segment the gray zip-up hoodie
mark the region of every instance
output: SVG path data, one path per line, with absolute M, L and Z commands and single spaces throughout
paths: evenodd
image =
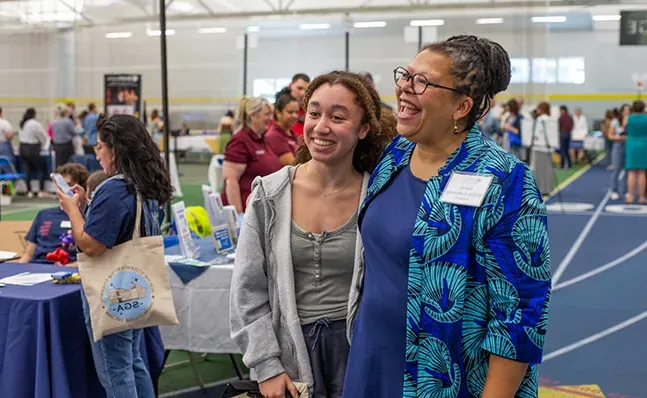
M 302 331 L 296 305 L 294 277 L 290 243 L 291 227 L 291 171 L 294 166 L 286 166 L 278 172 L 255 180 L 239 238 L 231 286 L 230 307 L 231 336 L 243 353 L 243 363 L 254 372 L 257 380 L 261 382 L 285 372 L 294 381 L 306 383 L 311 389 L 314 383 L 307 348 Z M 348 339 L 357 312 L 360 284 L 363 278 L 363 248 L 359 232 L 356 244 L 353 280 L 349 294 L 349 306 L 347 321 Z M 360 204 L 365 197 L 369 177 L 366 173 L 363 181 Z

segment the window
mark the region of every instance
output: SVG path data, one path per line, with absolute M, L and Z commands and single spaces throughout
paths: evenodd
M 522 84 L 529 83 L 530 79 L 530 62 L 528 58 L 511 58 L 511 79 L 510 84 Z
M 549 84 L 557 82 L 557 60 L 548 58 L 536 58 L 532 60 L 532 79 L 533 83 L 540 83 Z
M 585 61 L 583 57 L 570 57 L 566 58 L 558 58 L 558 82 L 566 84 L 583 84 L 585 81 Z
M 275 99 L 276 93 L 281 90 L 287 86 L 291 83 L 291 78 L 280 78 L 276 79 L 272 78 L 265 78 L 261 79 L 254 79 L 253 84 L 253 96 L 266 98 L 270 103 L 274 103 Z

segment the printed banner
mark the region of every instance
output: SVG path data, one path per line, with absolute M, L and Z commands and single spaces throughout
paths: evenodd
M 132 115 L 140 119 L 141 109 L 141 90 L 142 88 L 141 75 L 137 74 L 109 74 L 104 76 L 104 111 L 105 115 L 124 114 Z
M 620 46 L 631 45 L 647 45 L 647 11 L 621 11 L 620 32 Z

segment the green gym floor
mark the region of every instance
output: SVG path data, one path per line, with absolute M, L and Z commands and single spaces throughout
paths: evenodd
M 199 384 L 193 368 L 188 361 L 188 353 L 181 351 L 173 351 L 168 358 L 167 365 L 159 381 L 159 393 L 169 396 L 178 391 L 196 388 Z M 207 163 L 182 163 L 178 166 L 182 190 L 184 195 L 175 201 L 183 200 L 187 206 L 203 205 L 201 185 L 207 182 Z M 237 377 L 228 355 L 210 355 L 203 357 L 196 355 L 196 369 L 205 385 L 212 385 L 218 382 Z M 53 199 L 28 199 L 24 196 L 17 196 L 11 205 L 2 207 L 1 220 L 32 220 L 40 209 L 55 206 L 57 202 Z M 579 165 L 569 170 L 557 170 L 556 174 L 558 185 L 562 183 L 582 169 L 585 165 Z M 237 355 L 237 359 L 240 364 L 241 357 Z

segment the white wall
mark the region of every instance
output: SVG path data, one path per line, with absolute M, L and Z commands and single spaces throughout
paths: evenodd
M 36 107 L 38 120 L 46 120 L 51 109 L 51 99 L 57 96 L 57 86 L 56 35 L 49 33 L 34 33 L 22 34 L 0 34 L 0 105 L 3 109 L 4 116 L 14 122 L 18 122 L 27 106 Z

